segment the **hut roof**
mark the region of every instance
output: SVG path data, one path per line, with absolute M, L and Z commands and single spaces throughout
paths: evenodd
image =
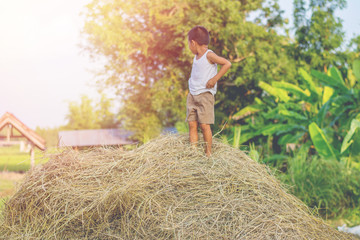
M 134 142 L 128 139 L 133 133 L 129 131 L 118 129 L 94 129 L 92 130 L 83 130 L 61 131 L 59 133 L 59 147 L 69 146 L 72 147 L 98 146 L 119 145 L 133 144 Z
M 0 119 L 0 130 L 2 130 L 6 125 L 10 124 L 26 138 L 38 148 L 41 150 L 45 150 L 46 146 L 45 145 L 45 140 L 34 131 L 28 127 L 22 122 L 12 114 L 8 112 L 6 112 Z

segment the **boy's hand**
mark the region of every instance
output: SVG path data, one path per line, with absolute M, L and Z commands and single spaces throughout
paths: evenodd
M 215 85 L 217 81 L 213 78 L 212 78 L 207 82 L 206 87 L 207 88 L 213 88 Z

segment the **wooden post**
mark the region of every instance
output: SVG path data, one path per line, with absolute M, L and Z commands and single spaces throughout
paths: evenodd
M 10 138 L 12 130 L 12 126 L 13 125 L 9 124 L 7 126 L 7 142 L 9 143 L 10 142 Z
M 32 144 L 31 143 L 30 157 L 31 155 L 30 160 L 31 169 L 33 169 L 35 165 L 35 156 L 34 145 Z
M 20 152 L 24 152 L 25 150 L 25 142 L 24 141 L 20 141 Z

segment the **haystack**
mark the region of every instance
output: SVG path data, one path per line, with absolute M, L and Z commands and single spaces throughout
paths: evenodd
M 308 208 L 299 200 L 286 192 L 279 182 L 265 166 L 254 161 L 241 151 L 215 140 L 211 159 L 204 156 L 202 146 L 197 149 L 190 148 L 187 135 L 170 135 L 160 137 L 132 151 L 124 151 L 117 149 L 95 149 L 84 152 L 77 152 L 69 150 L 53 156 L 49 162 L 29 172 L 13 196 L 7 202 L 2 212 L 0 230 L 0 238 L 13 239 L 201 239 L 357 239 L 351 235 L 337 231 L 312 214 Z

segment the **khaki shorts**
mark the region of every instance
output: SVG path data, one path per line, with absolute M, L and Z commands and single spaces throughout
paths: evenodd
M 193 95 L 190 93 L 188 93 L 187 100 L 187 112 L 186 121 L 188 122 L 192 121 L 196 121 L 200 123 L 209 124 L 214 124 L 214 105 L 215 99 L 212 93 L 210 92 L 205 92 L 198 95 Z

